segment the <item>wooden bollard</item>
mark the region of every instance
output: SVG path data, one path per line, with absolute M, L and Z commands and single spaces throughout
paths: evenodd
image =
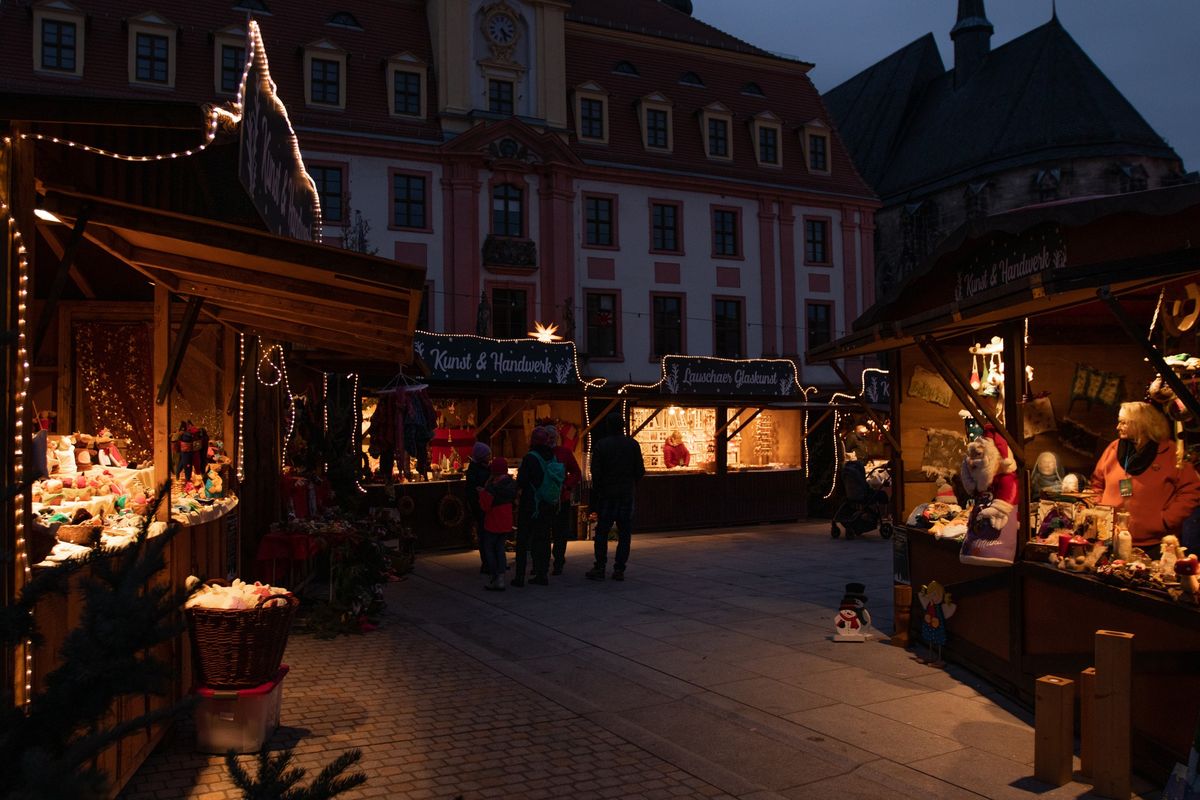
M 1095 637 L 1096 658 L 1095 662 L 1096 680 L 1093 735 L 1093 780 L 1094 792 L 1101 797 L 1129 800 L 1131 789 L 1131 686 L 1133 634 L 1115 631 L 1097 630 Z
M 1094 766 L 1094 736 L 1095 714 L 1094 706 L 1096 687 L 1096 667 L 1090 667 L 1080 672 L 1078 680 L 1080 703 L 1080 750 L 1081 774 L 1088 777 L 1092 777 Z
M 891 644 L 901 647 L 908 647 L 910 639 L 909 630 L 910 626 L 912 601 L 912 585 L 895 584 L 893 590 L 894 619 L 893 624 L 893 634 L 890 640 Z
M 1074 684 L 1072 680 L 1055 676 L 1043 676 L 1037 680 L 1035 692 L 1035 741 L 1034 776 L 1039 780 L 1054 786 L 1064 785 L 1072 780 Z

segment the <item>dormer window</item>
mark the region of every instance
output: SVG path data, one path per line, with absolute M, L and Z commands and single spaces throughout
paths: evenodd
M 704 139 L 705 152 L 710 159 L 730 161 L 733 157 L 733 148 L 730 133 L 732 126 L 732 113 L 723 105 L 719 103 L 713 103 L 703 109 L 701 114 L 702 132 Z
M 612 70 L 614 74 L 630 76 L 639 78 L 640 74 L 634 65 L 627 61 L 619 61 Z
M 781 149 L 782 135 L 782 124 L 778 117 L 770 112 L 762 112 L 754 117 L 751 128 L 751 133 L 754 141 L 756 157 L 759 166 L 778 167 L 782 166 L 782 153 Z
M 694 72 L 688 71 L 681 76 L 679 83 L 686 86 L 705 88 L 705 85 L 701 78 Z
M 304 56 L 304 63 L 306 83 L 306 101 L 308 105 L 313 106 L 344 109 L 346 97 L 346 52 L 330 42 L 323 40 L 306 46 Z
M 672 103 L 661 93 L 653 93 L 642 98 L 638 105 L 642 134 L 643 146 L 647 151 L 668 152 L 673 151 L 673 132 Z
M 354 16 L 350 12 L 341 11 L 332 15 L 327 23 L 330 26 L 347 28 L 361 31 L 363 29 Z
M 149 13 L 132 19 L 128 25 L 129 44 L 128 61 L 129 81 L 133 84 L 173 88 L 175 83 L 176 45 L 177 26 L 157 14 Z
M 749 82 L 742 87 L 741 94 L 758 97 L 764 97 L 765 95 L 760 86 L 754 82 Z
M 410 53 L 404 52 L 394 56 L 388 61 L 387 76 L 389 104 L 389 113 L 394 116 L 421 118 L 426 117 L 426 102 L 427 66 Z
M 596 83 L 590 81 L 575 88 L 576 134 L 580 141 L 595 143 L 608 143 L 608 125 L 607 118 L 608 100 L 607 93 Z
M 806 166 L 809 173 L 829 175 L 830 171 L 830 138 L 828 126 L 821 119 L 814 119 L 801 128 L 800 134 L 805 156 Z
M 33 63 L 36 71 L 63 76 L 82 76 L 85 28 L 84 14 L 69 3 L 61 2 L 43 2 L 34 7 Z

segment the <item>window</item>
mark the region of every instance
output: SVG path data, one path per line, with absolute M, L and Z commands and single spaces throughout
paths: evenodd
M 595 247 L 616 247 L 614 212 L 615 200 L 611 197 L 585 196 L 584 201 L 585 245 Z
M 728 139 L 728 122 L 722 119 L 708 119 L 708 152 L 710 156 L 725 158 L 729 156 Z
M 427 183 L 424 176 L 395 172 L 392 176 L 393 181 L 392 204 L 392 227 L 404 228 L 426 229 L 428 225 L 426 190 Z
M 396 70 L 393 75 L 393 90 L 394 114 L 412 116 L 422 116 L 421 91 L 422 76 L 418 73 L 406 71 Z
M 169 40 L 167 36 L 163 35 L 144 33 L 136 33 L 136 63 L 135 74 L 137 80 L 143 82 L 167 84 L 169 77 Z
M 739 299 L 716 298 L 714 302 L 714 356 L 729 358 L 743 358 L 742 331 L 742 305 Z
M 779 133 L 777 128 L 764 126 L 758 126 L 758 151 L 760 163 L 774 165 L 779 163 L 778 154 L 778 143 Z
M 492 234 L 497 236 L 518 237 L 523 235 L 523 227 L 522 190 L 511 184 L 503 184 L 496 187 L 493 191 L 492 214 Z
M 712 213 L 713 253 L 714 257 L 736 257 L 740 255 L 738 230 L 739 214 L 736 210 L 728 209 L 714 209 Z
M 705 85 L 701 78 L 694 72 L 690 71 L 683 74 L 680 79 L 680 84 L 690 86 L 703 88 Z
M 310 99 L 312 103 L 337 106 L 341 105 L 340 96 L 340 62 L 313 57 L 310 63 Z
M 333 14 L 326 24 L 337 27 L 343 27 L 358 30 L 364 30 L 354 16 L 350 12 L 341 11 Z
M 680 252 L 679 219 L 680 205 L 668 203 L 651 203 L 652 251 L 675 252 Z
M 664 149 L 668 148 L 668 116 L 666 111 L 661 109 L 648 109 L 646 113 L 646 146 L 651 148 Z
M 246 53 L 244 47 L 227 44 L 221 44 L 220 49 L 220 80 L 219 87 L 220 91 L 225 93 L 236 94 L 240 87 L 246 60 Z
M 811 348 L 826 344 L 832 341 L 832 308 L 830 304 L 822 303 L 807 303 L 806 311 L 807 347 Z
M 495 287 L 492 291 L 492 307 L 493 337 L 498 338 L 525 339 L 529 328 L 527 321 L 527 293 L 525 289 Z
M 639 112 L 642 129 L 643 145 L 646 149 L 667 152 L 673 150 L 672 109 L 671 102 L 663 95 L 657 92 L 642 98 L 639 104 Z
M 425 64 L 410 53 L 404 51 L 389 58 L 386 72 L 389 103 L 389 113 L 394 116 L 422 118 L 426 117 L 426 100 L 424 88 L 427 82 L 427 68 Z
M 423 291 L 418 311 L 418 317 L 416 325 L 416 330 L 422 330 L 427 331 L 431 329 L 430 324 L 430 315 L 431 297 L 433 293 L 433 282 L 427 282 Z
M 829 170 L 828 163 L 828 137 L 823 134 L 809 134 L 808 138 L 809 150 L 809 170 L 816 172 L 826 172 Z
M 72 73 L 76 72 L 76 23 L 57 19 L 43 19 L 42 22 L 41 69 Z
M 652 355 L 659 358 L 671 354 L 679 354 L 683 352 L 683 297 L 676 295 L 657 295 L 652 298 Z
M 489 83 L 489 111 L 497 114 L 514 115 L 514 85 L 511 81 L 491 79 Z
M 812 264 L 830 264 L 828 247 L 829 225 L 829 220 L 805 219 L 805 262 Z
M 321 165 L 309 165 L 308 170 L 315 183 L 321 207 L 323 223 L 329 225 L 339 225 L 346 223 L 343 186 L 343 179 L 344 173 L 342 167 Z
M 754 82 L 750 82 L 742 86 L 741 93 L 747 95 L 761 97 L 765 96 L 764 92 L 758 84 Z
M 588 358 L 619 358 L 618 335 L 618 310 L 617 295 L 610 293 L 587 293 L 585 298 L 586 310 L 586 338 Z
M 604 102 L 598 99 L 590 98 L 580 98 L 580 138 L 604 140 L 605 136 L 604 119 Z
M 634 65 L 627 61 L 622 61 L 617 63 L 613 70 L 614 73 L 624 75 L 636 77 L 640 76 L 640 74 Z
M 43 2 L 32 4 L 33 23 L 32 50 L 34 70 L 50 72 L 60 76 L 66 75 L 83 76 L 84 42 L 86 35 L 85 15 L 64 1 L 50 3 Z

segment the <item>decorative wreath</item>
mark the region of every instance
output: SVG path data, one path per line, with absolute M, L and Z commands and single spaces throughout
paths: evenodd
M 466 516 L 466 510 L 463 501 L 455 495 L 447 493 L 440 501 L 438 508 L 438 518 L 440 523 L 447 528 L 453 528 L 462 524 Z
M 397 509 L 401 515 L 406 516 L 412 514 L 415 509 L 415 501 L 411 495 L 402 495 L 397 502 Z

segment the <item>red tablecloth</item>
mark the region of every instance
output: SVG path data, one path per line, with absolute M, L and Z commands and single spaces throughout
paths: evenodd
M 304 569 L 304 565 L 320 550 L 321 540 L 309 534 L 278 531 L 266 534 L 260 542 L 256 554 L 256 577 L 263 582 L 277 585 L 280 575 L 289 580 L 294 576 L 296 568 Z

